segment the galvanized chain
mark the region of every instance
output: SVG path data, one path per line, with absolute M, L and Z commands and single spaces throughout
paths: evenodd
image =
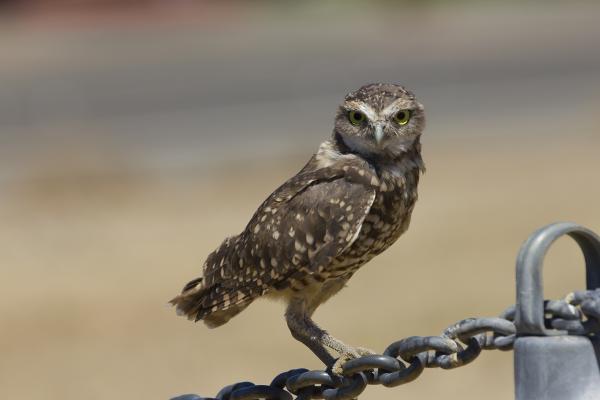
M 408 383 L 418 378 L 425 368 L 453 369 L 468 364 L 478 357 L 482 350 L 512 350 L 516 334 L 514 323 L 515 307 L 511 306 L 497 318 L 468 318 L 450 326 L 439 336 L 412 336 L 393 343 L 380 355 L 369 355 L 348 361 L 342 367 L 343 372 L 340 377 L 327 371 L 310 371 L 306 369 L 295 369 L 277 375 L 269 385 L 256 385 L 250 382 L 241 382 L 225 387 L 213 399 L 194 395 L 182 395 L 171 400 L 303 400 L 314 399 L 341 400 L 357 398 L 369 384 L 381 384 L 387 387 L 393 387 Z M 572 293 L 561 300 L 550 300 L 545 302 L 546 327 L 567 331 L 571 335 L 593 335 L 600 334 L 600 289 Z

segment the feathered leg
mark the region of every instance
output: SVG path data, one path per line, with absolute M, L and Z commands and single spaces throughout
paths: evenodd
M 331 368 L 333 373 L 340 375 L 342 371 L 341 366 L 347 361 L 368 354 L 374 354 L 370 350 L 359 348 L 354 348 L 346 344 L 332 336 L 326 331 L 319 327 L 311 318 L 314 309 L 309 308 L 305 300 L 298 298 L 292 298 L 289 304 L 285 314 L 288 326 L 293 337 L 304 344 L 326 365 Z M 335 351 L 340 357 L 336 359 L 327 349 Z

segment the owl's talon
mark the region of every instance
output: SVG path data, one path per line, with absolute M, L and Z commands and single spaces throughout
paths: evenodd
M 354 359 L 359 358 L 363 356 L 376 354 L 376 353 L 368 349 L 360 347 L 355 348 L 351 348 L 341 353 L 340 353 L 339 357 L 331 367 L 331 372 L 336 375 L 341 376 L 343 373 L 343 365 L 347 362 Z
M 331 371 L 334 375 L 341 376 L 343 375 L 343 365 L 347 362 L 353 359 L 360 357 L 358 354 L 344 353 L 339 356 L 339 357 L 331 367 Z
M 378 354 L 378 353 L 367 348 L 359 347 L 354 348 L 361 358 L 363 356 L 374 355 Z

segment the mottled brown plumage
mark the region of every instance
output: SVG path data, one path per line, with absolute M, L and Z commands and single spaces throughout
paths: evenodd
M 335 360 L 328 350 L 336 351 L 340 357 L 334 369 L 338 370 L 341 361 L 358 356 L 366 351 L 347 346 L 317 326 L 310 317 L 318 306 L 340 290 L 357 269 L 390 246 L 408 227 L 412 211 L 417 198 L 417 186 L 420 174 L 424 169 L 420 153 L 420 136 L 424 126 L 423 108 L 409 91 L 398 85 L 388 84 L 370 84 L 348 94 L 336 114 L 335 127 L 331 139 L 324 142 L 302 170 L 272 193 L 258 209 L 242 233 L 228 238 L 204 262 L 202 277 L 188 283 L 180 295 L 172 300 L 178 312 L 194 320 L 203 320 L 210 328 L 222 325 L 260 296 L 283 297 L 288 303 L 286 314 L 287 323 L 294 337 L 304 343 L 326 364 L 333 365 Z

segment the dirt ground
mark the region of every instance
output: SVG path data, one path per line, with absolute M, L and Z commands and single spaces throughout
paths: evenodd
M 298 367 L 321 368 L 319 361 L 289 335 L 283 319 L 283 305 L 260 300 L 228 324 L 214 331 L 176 316 L 166 302 L 190 279 L 198 275 L 203 258 L 227 235 L 240 231 L 256 207 L 270 191 L 302 165 L 305 155 L 246 164 L 242 162 L 195 171 L 172 178 L 132 175 L 85 177 L 41 176 L 5 186 L 0 204 L 0 263 L 3 267 L 0 310 L 0 398 L 87 399 L 164 399 L 182 393 L 214 394 L 223 386 L 243 379 L 265 384 L 280 371 Z M 452 322 L 471 316 L 494 316 L 514 302 L 514 260 L 520 244 L 535 228 L 560 219 L 579 222 L 600 232 L 599 135 L 578 136 L 575 141 L 566 136 L 519 141 L 447 140 L 424 141 L 427 167 L 410 230 L 398 243 L 358 272 L 345 290 L 316 312 L 316 320 L 334 334 L 350 343 L 382 351 L 391 342 L 410 335 L 437 335 Z M 512 353 L 487 352 L 471 365 L 454 371 L 428 370 L 415 382 L 397 388 L 369 387 L 361 399 L 422 398 L 507 399 L 512 397 Z M 546 277 L 547 297 L 558 297 L 583 286 L 583 263 L 574 243 L 562 239 L 550 253 Z

